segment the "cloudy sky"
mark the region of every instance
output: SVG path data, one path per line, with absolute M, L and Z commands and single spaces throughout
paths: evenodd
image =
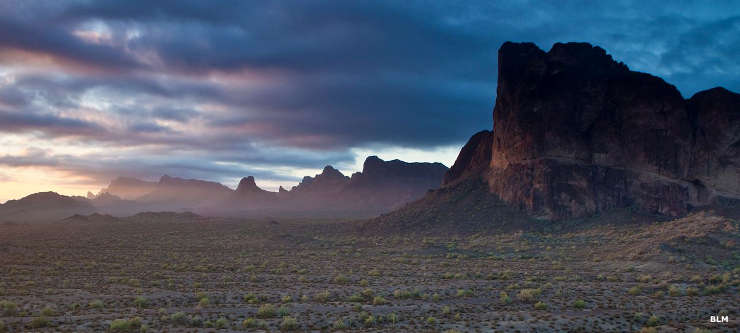
M 328 163 L 347 173 L 357 171 L 368 154 L 411 161 L 440 161 L 450 166 L 462 144 L 476 131 L 490 128 L 496 86 L 497 48 L 505 41 L 531 41 L 547 50 L 556 41 L 584 41 L 599 45 L 633 69 L 661 76 L 688 97 L 697 91 L 720 85 L 740 92 L 740 1 L 665 2 L 661 1 L 362 1 L 70 1 L 0 0 L 0 202 L 46 189 L 75 195 L 97 190 L 117 175 L 156 179 L 162 174 L 219 181 L 233 187 L 241 176 L 254 175 L 261 186 L 273 190 L 279 185 L 294 185 L 301 176 L 315 174 Z

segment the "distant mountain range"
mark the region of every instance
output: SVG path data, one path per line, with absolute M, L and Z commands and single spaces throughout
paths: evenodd
M 307 176 L 297 185 L 287 191 L 281 187 L 277 193 L 258 188 L 253 176 L 242 178 L 235 191 L 217 182 L 180 178 L 164 175 L 157 181 L 148 181 L 132 178 L 120 177 L 113 180 L 97 194 L 89 192 L 87 197 L 69 197 L 50 192 L 38 193 L 0 205 L 0 222 L 13 222 L 17 223 L 59 220 L 76 214 L 80 215 L 98 213 L 126 216 L 144 212 L 193 212 L 202 215 L 236 217 L 314 217 L 353 218 L 370 217 L 392 210 L 421 197 L 429 190 L 439 187 L 448 168 L 439 163 L 409 163 L 398 160 L 384 161 L 374 155 L 365 160 L 362 171 L 347 177 L 331 166 L 326 166 L 321 173 L 313 177 Z

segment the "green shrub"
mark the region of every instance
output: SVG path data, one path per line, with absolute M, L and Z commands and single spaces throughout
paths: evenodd
M 14 316 L 17 312 L 17 306 L 14 302 L 8 301 L 0 301 L 0 309 L 2 310 L 2 314 L 5 316 Z
M 345 320 L 341 319 L 338 319 L 332 323 L 332 328 L 338 330 L 343 330 L 349 328 L 349 326 L 347 322 Z
M 274 306 L 270 304 L 265 304 L 261 306 L 260 306 L 257 312 L 256 316 L 259 318 L 271 318 L 275 317 L 276 313 Z
M 672 285 L 669 289 L 668 292 L 671 297 L 681 296 L 681 289 L 677 286 L 676 285 Z
M 298 328 L 298 323 L 296 319 L 292 317 L 286 315 L 280 325 L 281 330 L 286 330 L 290 331 L 299 329 Z
M 136 332 L 141 330 L 142 326 L 141 318 L 136 317 L 128 320 L 124 319 L 116 319 L 111 322 L 109 329 L 112 332 L 118 332 L 123 333 Z
M 42 328 L 46 327 L 50 325 L 50 321 L 45 317 L 43 316 L 42 316 L 34 318 L 29 324 L 29 327 L 35 329 Z
M 534 305 L 534 308 L 537 310 L 545 310 L 547 309 L 547 305 L 544 303 L 540 301 Z
M 289 309 L 287 307 L 283 306 L 282 306 L 277 309 L 277 313 L 278 317 L 284 317 L 289 315 L 290 313 Z
M 631 287 L 628 291 L 629 294 L 634 296 L 642 293 L 642 289 L 638 286 Z
M 659 324 L 660 320 L 657 316 L 653 315 L 647 320 L 646 325 L 651 327 L 656 326 Z
M 177 312 L 171 316 L 171 320 L 176 324 L 182 325 L 186 325 L 190 322 L 189 321 L 186 314 L 183 312 Z
M 532 302 L 541 294 L 541 290 L 539 289 L 523 289 L 518 293 L 517 298 L 520 300 L 524 302 Z
M 147 298 L 143 296 L 138 296 L 134 301 L 135 306 L 138 308 L 143 308 L 147 307 L 149 302 Z
M 316 301 L 321 302 L 323 303 L 328 301 L 330 297 L 330 294 L 328 290 L 323 292 L 322 292 L 315 295 L 314 298 Z
M 574 307 L 578 309 L 582 309 L 585 308 L 586 304 L 585 301 L 578 299 L 580 300 L 576 300 L 573 304 Z
M 220 329 L 227 328 L 230 324 L 228 320 L 226 318 L 222 317 L 215 321 L 214 326 L 215 328 Z
M 265 321 L 252 318 L 247 318 L 242 322 L 242 326 L 245 328 L 261 328 L 263 329 L 267 327 L 267 323 Z
M 338 284 L 347 284 L 350 282 L 349 278 L 341 274 L 334 278 L 334 282 Z
M 473 292 L 471 290 L 467 289 L 458 289 L 457 292 L 457 297 L 469 297 L 473 296 Z
M 281 300 L 283 303 L 287 303 L 292 302 L 293 299 L 291 295 L 286 295 L 282 297 Z
M 702 293 L 705 295 L 712 295 L 721 293 L 724 289 L 724 287 L 720 285 L 706 285 Z
M 388 315 L 387 314 L 387 318 L 392 324 L 396 324 L 399 320 L 399 316 L 397 314 L 393 313 L 392 313 Z
M 375 305 L 383 305 L 388 303 L 388 301 L 384 298 L 381 296 L 375 296 L 372 301 L 372 304 Z
M 426 320 L 427 324 L 431 325 L 435 325 L 437 321 L 436 318 L 429 316 Z
M 506 292 L 501 292 L 500 296 L 500 300 L 503 304 L 507 304 L 511 303 L 512 300 L 511 299 Z
M 204 308 L 209 306 L 210 304 L 210 299 L 207 297 L 203 297 L 199 299 L 199 301 L 198 305 L 200 308 Z
M 688 287 L 686 290 L 686 294 L 690 296 L 695 296 L 699 294 L 699 292 L 698 288 L 692 287 Z
M 101 309 L 105 306 L 104 305 L 103 301 L 98 299 L 99 300 L 94 300 L 89 303 L 89 307 L 95 309 Z
M 46 317 L 52 317 L 56 315 L 56 311 L 51 307 L 50 306 L 46 306 L 40 311 L 40 315 Z
M 364 301 L 364 297 L 358 294 L 354 294 L 350 296 L 349 295 L 348 300 L 350 302 L 362 302 Z

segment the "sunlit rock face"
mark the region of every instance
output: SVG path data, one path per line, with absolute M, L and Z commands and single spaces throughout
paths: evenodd
M 556 219 L 586 216 L 619 207 L 635 207 L 645 211 L 671 216 L 684 215 L 693 207 L 709 204 L 718 197 L 740 198 L 739 164 L 738 160 L 740 103 L 737 94 L 718 88 L 698 93 L 686 101 L 675 87 L 652 75 L 630 71 L 626 65 L 615 61 L 601 48 L 584 43 L 555 44 L 547 53 L 531 43 L 505 43 L 499 50 L 499 71 L 497 97 L 493 115 L 494 124 L 491 136 L 479 133 L 466 145 L 445 181 L 449 183 L 470 174 L 481 176 L 487 181 L 491 192 L 510 204 L 539 218 Z M 480 167 L 491 151 L 487 169 Z

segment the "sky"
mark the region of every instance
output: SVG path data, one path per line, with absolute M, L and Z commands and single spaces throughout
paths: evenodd
M 497 49 L 504 41 L 529 41 L 547 50 L 556 42 L 581 41 L 598 45 L 632 69 L 658 75 L 677 87 L 685 97 L 717 85 L 740 92 L 740 2 L 736 1 L 384 1 L 129 1 L 0 0 L 0 202 L 40 191 L 52 190 L 65 194 L 94 193 L 118 175 L 154 180 L 164 175 L 212 180 L 234 187 L 241 177 L 253 175 L 264 189 L 294 186 L 304 175 L 313 175 L 329 164 L 348 174 L 359 170 L 367 155 L 410 161 L 439 161 L 450 167 L 463 143 L 478 130 L 490 129 L 496 90 Z

